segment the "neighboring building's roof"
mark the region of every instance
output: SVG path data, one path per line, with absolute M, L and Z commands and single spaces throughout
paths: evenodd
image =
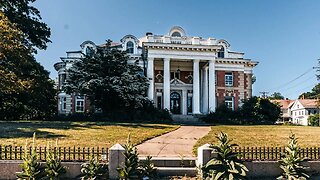
M 306 108 L 317 108 L 317 100 L 315 99 L 299 99 L 298 101 Z
M 293 104 L 295 100 L 271 100 L 271 102 L 276 103 L 278 103 L 280 105 L 282 109 L 287 109 Z

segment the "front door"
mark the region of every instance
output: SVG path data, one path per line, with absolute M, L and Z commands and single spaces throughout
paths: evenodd
M 170 96 L 170 109 L 171 113 L 176 114 L 181 114 L 180 99 L 180 94 L 176 92 L 172 92 Z

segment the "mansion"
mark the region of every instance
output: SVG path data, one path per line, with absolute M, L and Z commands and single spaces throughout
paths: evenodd
M 111 44 L 112 48 L 116 48 L 127 52 L 129 56 L 129 63 L 136 62 L 142 67 L 149 81 L 148 98 L 153 101 L 155 106 L 162 109 L 168 109 L 173 114 L 180 114 L 184 115 L 193 114 L 206 114 L 215 110 L 217 106 L 224 104 L 231 109 L 237 109 L 241 104 L 242 100 L 252 97 L 253 69 L 258 63 L 249 59 L 244 58 L 244 53 L 232 51 L 228 42 L 222 39 L 208 38 L 203 38 L 196 36 L 188 36 L 185 31 L 180 27 L 176 26 L 171 28 L 169 32 L 164 35 L 157 35 L 147 31 L 145 36 L 139 39 L 132 35 L 127 35 L 122 38 L 119 43 L 115 42 Z M 66 57 L 61 57 L 61 61 L 53 65 L 58 72 L 58 110 L 59 114 L 67 114 L 87 111 L 90 106 L 89 102 L 85 96 L 74 94 L 66 94 L 62 89 L 68 75 L 67 71 L 75 61 L 81 60 L 85 54 L 91 53 L 98 48 L 103 48 L 105 44 L 97 45 L 90 41 L 85 41 L 80 45 L 81 49 L 77 51 L 68 51 Z

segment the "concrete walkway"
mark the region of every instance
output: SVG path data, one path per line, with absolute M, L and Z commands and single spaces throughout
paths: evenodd
M 140 156 L 145 156 L 150 155 L 153 157 L 192 157 L 192 149 L 197 140 L 206 135 L 211 130 L 210 126 L 181 126 L 180 128 L 174 131 L 147 141 L 137 146 L 138 151 Z

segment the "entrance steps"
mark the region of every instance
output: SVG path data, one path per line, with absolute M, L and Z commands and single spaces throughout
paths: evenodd
M 204 115 L 172 115 L 173 122 L 178 124 L 189 125 L 206 125 L 206 123 L 201 121 L 200 118 Z
M 196 158 L 194 157 L 183 157 L 179 158 L 175 157 L 153 157 L 151 160 L 154 165 L 157 169 L 157 172 L 160 177 L 169 176 L 185 176 L 194 177 L 197 175 Z M 145 157 L 138 157 L 141 162 L 145 161 Z

